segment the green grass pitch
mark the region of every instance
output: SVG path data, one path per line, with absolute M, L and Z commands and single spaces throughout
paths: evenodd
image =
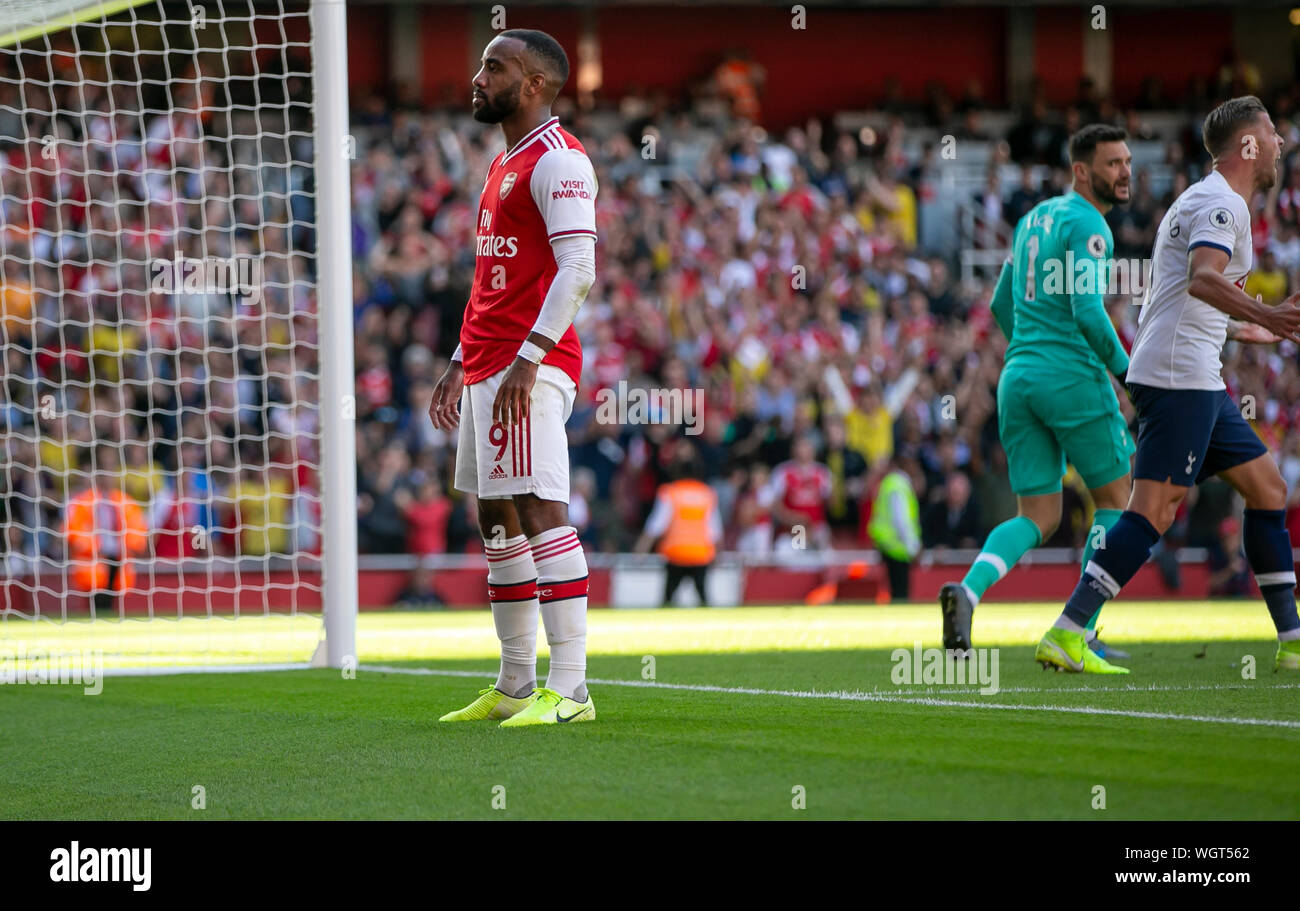
M 599 718 L 592 724 L 503 730 L 490 722 L 441 726 L 436 717 L 469 701 L 495 674 L 497 644 L 487 612 L 365 614 L 358 629 L 361 668 L 352 680 L 335 670 L 107 677 L 98 696 L 74 686 L 0 685 L 0 818 L 107 819 L 325 818 L 518 819 L 582 818 L 1129 819 L 1295 818 L 1300 815 L 1300 674 L 1273 672 L 1275 639 L 1260 603 L 1117 603 L 1103 615 L 1104 637 L 1131 650 L 1131 677 L 1087 677 L 1044 672 L 1032 662 L 1032 647 L 1059 605 L 982 605 L 975 616 L 976 645 L 998 648 L 998 693 L 981 694 L 977 685 L 897 684 L 894 648 L 938 647 L 939 619 L 935 605 L 590 612 L 589 673 Z M 239 648 L 255 648 L 264 660 L 305 659 L 317 635 L 318 618 L 56 624 L 12 620 L 0 625 L 0 647 L 104 648 L 106 664 L 246 658 Z M 206 808 L 194 809 L 195 786 L 202 786 Z M 1255 677 L 1242 676 L 1254 656 Z

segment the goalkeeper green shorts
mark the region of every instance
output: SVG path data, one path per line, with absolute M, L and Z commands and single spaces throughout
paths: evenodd
M 998 416 L 1001 441 L 1008 457 L 1010 486 L 1019 497 L 1059 493 L 1068 463 L 1073 465 L 1089 489 L 1099 488 L 1127 474 L 1135 446 L 1121 413 L 1109 376 L 1103 372 L 1084 374 L 1068 369 L 1018 365 L 1013 361 L 1004 368 L 998 386 Z

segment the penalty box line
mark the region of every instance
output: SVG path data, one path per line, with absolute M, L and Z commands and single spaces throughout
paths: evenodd
M 691 684 L 660 683 L 656 681 L 590 678 L 587 682 L 594 685 L 619 686 L 694 692 L 862 702 L 1007 711 L 1047 712 L 1203 723 L 1300 729 L 1300 721 L 1276 719 L 1195 715 L 1081 706 L 1043 705 L 986 702 L 974 699 L 948 699 L 880 691 L 825 691 L 783 690 Z M 446 669 L 412 668 L 377 665 L 359 665 L 359 671 L 429 676 L 492 678 L 493 672 Z M 1222 685 L 1208 685 L 1204 687 L 1188 686 L 1188 690 L 1229 688 Z M 1138 688 L 1128 690 L 1116 688 L 1118 692 L 1144 691 Z M 1293 688 L 1300 685 L 1286 684 L 1276 688 Z M 1024 687 L 1021 691 L 1048 692 Z M 1108 691 L 1097 687 L 1094 692 Z

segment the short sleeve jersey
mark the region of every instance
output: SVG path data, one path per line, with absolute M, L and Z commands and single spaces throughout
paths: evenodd
M 1161 389 L 1224 390 L 1222 375 L 1221 351 L 1226 339 L 1229 315 L 1188 294 L 1191 251 L 1209 245 L 1230 256 L 1223 275 L 1243 288 L 1253 262 L 1250 214 L 1246 202 L 1216 170 L 1183 192 L 1172 204 L 1161 223 L 1153 251 L 1152 275 L 1140 312 L 1127 380 Z

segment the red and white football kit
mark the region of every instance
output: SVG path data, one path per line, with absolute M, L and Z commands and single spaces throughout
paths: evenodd
M 804 465 L 794 461 L 787 461 L 777 466 L 772 473 L 770 484 L 773 501 L 781 503 L 786 510 L 801 517 L 811 544 L 820 547 L 829 546 L 829 527 L 827 522 L 825 506 L 832 492 L 833 480 L 829 469 L 823 464 L 814 462 Z M 790 523 L 786 522 L 782 524 L 782 530 L 790 530 Z
M 582 367 L 582 351 L 575 329 L 570 325 L 539 365 L 528 416 L 510 427 L 492 419 L 492 408 L 500 383 L 534 326 L 558 268 L 551 244 L 565 238 L 596 235 L 594 205 L 597 189 L 593 168 L 581 144 L 552 118 L 492 161 L 479 203 L 474 281 L 461 332 L 465 386 L 461 403 L 455 486 L 485 499 L 501 499 L 524 493 L 567 503 L 569 499 L 569 452 L 564 426 L 571 412 Z

